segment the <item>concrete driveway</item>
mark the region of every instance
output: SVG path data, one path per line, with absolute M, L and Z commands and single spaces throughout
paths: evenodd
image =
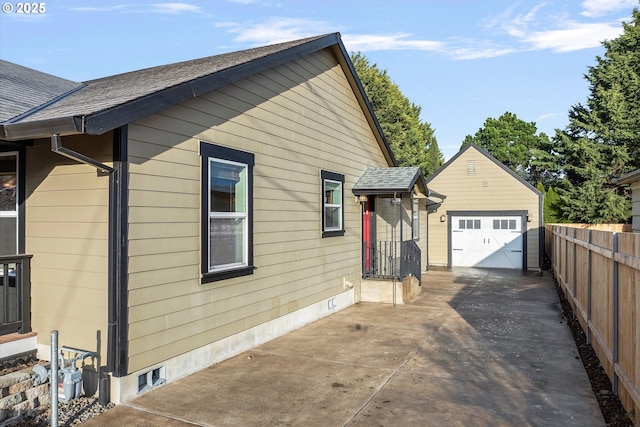
M 605 426 L 604 421 L 569 330 L 562 316 L 558 297 L 550 274 L 500 270 L 458 269 L 451 271 L 429 271 L 422 276 L 423 293 L 407 305 L 361 303 L 176 382 L 146 393 L 85 423 L 90 426 L 395 426 Z

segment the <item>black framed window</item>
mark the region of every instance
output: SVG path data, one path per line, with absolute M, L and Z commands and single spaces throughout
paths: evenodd
M 322 237 L 343 236 L 344 234 L 344 175 L 326 171 L 321 171 L 322 189 Z
M 202 211 L 201 225 L 202 279 L 203 283 L 252 274 L 254 269 L 253 262 L 253 176 L 254 154 L 202 142 L 200 148 L 201 159 Z

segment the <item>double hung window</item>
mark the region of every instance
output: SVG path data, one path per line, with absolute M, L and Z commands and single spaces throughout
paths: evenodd
M 234 149 L 201 143 L 202 169 L 202 279 L 204 283 L 253 273 L 252 199 L 254 155 Z
M 322 237 L 340 236 L 344 235 L 344 215 L 343 208 L 344 200 L 343 196 L 344 176 L 336 173 L 325 171 L 321 171 L 323 200 L 322 205 L 323 210 L 322 215 Z

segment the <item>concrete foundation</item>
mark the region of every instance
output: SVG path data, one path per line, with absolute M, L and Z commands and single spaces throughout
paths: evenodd
M 361 301 L 366 302 L 392 303 L 397 304 L 404 304 L 417 296 L 421 293 L 422 289 L 420 285 L 420 281 L 414 276 L 407 276 L 401 281 L 397 281 L 389 279 L 366 279 L 361 281 Z

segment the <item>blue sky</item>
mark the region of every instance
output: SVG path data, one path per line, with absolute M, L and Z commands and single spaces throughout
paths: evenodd
M 19 2 L 3 2 L 0 18 L 0 58 L 75 81 L 83 81 L 132 70 L 332 32 L 340 32 L 348 52 L 359 51 L 390 76 L 409 100 L 422 107 L 422 119 L 433 126 L 441 150 L 447 159 L 457 152 L 465 136 L 476 132 L 488 117 L 497 118 L 508 110 L 527 122 L 536 122 L 538 130 L 551 135 L 568 124 L 568 111 L 572 105 L 585 102 L 589 93 L 584 75 L 603 53 L 601 40 L 616 38 L 622 31 L 621 21 L 630 20 L 632 10 L 639 5 L 638 0 L 550 0 L 544 1 L 482 0 L 313 0 L 226 0 L 170 2 L 159 0 L 45 1 L 43 13 L 18 14 Z

